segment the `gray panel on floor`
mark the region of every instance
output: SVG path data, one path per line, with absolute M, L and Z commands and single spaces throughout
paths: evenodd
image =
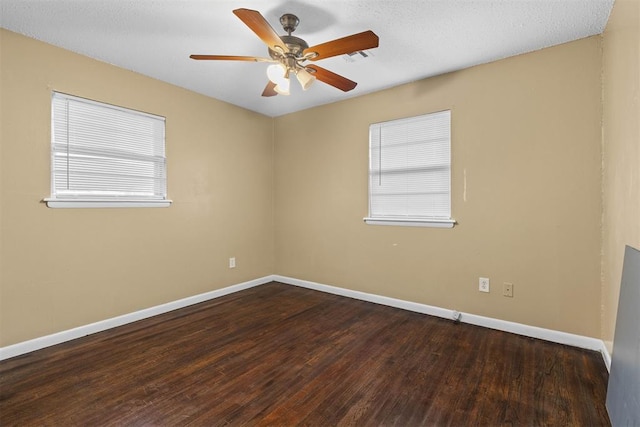
M 626 246 L 625 253 L 615 332 L 610 375 L 609 379 L 606 405 L 613 426 L 640 426 L 640 251 L 628 246 Z

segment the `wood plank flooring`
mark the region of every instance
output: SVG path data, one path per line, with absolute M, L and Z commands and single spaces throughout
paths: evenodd
M 113 426 L 186 426 L 307 425 L 312 426 L 527 425 L 587 426 L 609 425 L 605 402 L 608 374 L 599 353 L 537 340 L 278 283 L 271 283 L 63 344 L 0 362 L 0 425 L 5 426 Z

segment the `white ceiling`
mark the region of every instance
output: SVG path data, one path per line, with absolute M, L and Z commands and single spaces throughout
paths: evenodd
M 218 99 L 270 116 L 276 116 L 356 96 L 432 76 L 598 34 L 604 30 L 614 0 L 277 0 L 18 0 L 0 0 L 0 27 Z M 319 65 L 359 83 L 355 89 L 346 93 L 318 81 L 304 93 L 293 80 L 291 96 L 260 97 L 266 83 L 266 63 L 219 61 L 197 61 L 189 59 L 189 54 L 210 54 L 268 56 L 266 45 L 231 12 L 237 7 L 259 10 L 279 34 L 284 34 L 278 19 L 284 13 L 294 13 L 301 19 L 294 35 L 305 39 L 310 46 L 370 29 L 380 37 L 380 47 L 369 51 L 373 56 L 352 62 L 341 56 L 319 61 Z

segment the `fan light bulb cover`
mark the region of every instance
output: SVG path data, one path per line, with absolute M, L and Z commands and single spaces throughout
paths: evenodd
M 274 88 L 275 92 L 281 95 L 286 95 L 284 96 L 290 95 L 290 80 L 285 78 L 282 82 L 277 84 Z
M 287 71 L 282 64 L 274 64 L 267 67 L 267 75 L 269 80 L 276 85 L 274 89 L 278 94 L 283 95 L 289 95 L 290 81 L 287 75 Z
M 266 71 L 268 79 L 272 82 L 277 85 L 281 84 L 285 79 L 286 69 L 280 64 L 274 64 L 267 67 Z
M 299 69 L 296 74 L 296 76 L 303 90 L 307 90 L 312 84 L 315 80 L 315 76 L 308 72 L 304 69 Z

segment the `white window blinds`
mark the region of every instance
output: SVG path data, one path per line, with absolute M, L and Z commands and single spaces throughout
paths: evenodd
M 393 223 L 397 225 L 420 225 L 450 227 L 455 223 L 451 218 L 450 173 L 451 156 L 450 149 L 451 144 L 450 131 L 451 114 L 449 110 L 410 118 L 374 124 L 370 125 L 369 217 L 364 219 L 369 223 Z
M 52 197 L 46 200 L 50 206 L 59 207 L 55 202 L 75 201 L 92 203 L 97 206 L 114 201 L 134 203 L 158 203 L 165 206 L 169 203 L 166 196 L 165 118 L 55 92 L 52 98 Z

